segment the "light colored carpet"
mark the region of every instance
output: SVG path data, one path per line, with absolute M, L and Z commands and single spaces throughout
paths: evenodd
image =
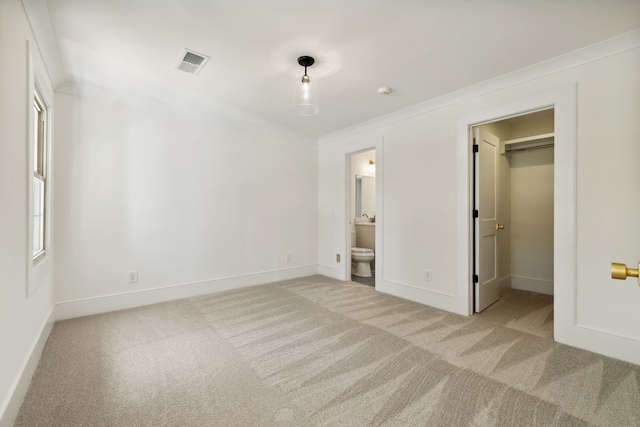
M 377 292 L 369 286 L 315 276 L 116 312 L 58 322 L 53 330 L 18 417 L 16 426 L 347 426 L 370 425 L 411 426 L 571 426 L 575 425 L 640 426 L 640 367 L 556 343 L 550 339 L 550 298 L 545 303 L 535 294 L 513 291 L 482 315 L 463 317 Z M 524 305 L 520 313 L 514 306 Z

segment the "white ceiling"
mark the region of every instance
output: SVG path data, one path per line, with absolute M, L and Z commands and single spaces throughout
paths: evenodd
M 64 75 L 57 83 L 58 88 L 74 83 L 83 86 L 87 84 L 122 93 L 182 105 L 186 103 L 211 111 L 212 116 L 314 139 L 559 56 L 633 30 L 640 27 L 640 0 L 217 0 L 45 0 Z M 304 70 L 296 62 L 299 55 L 312 55 L 317 62 L 307 71 L 313 81 L 319 83 L 320 113 L 310 117 L 297 116 L 290 110 L 293 90 Z M 174 69 L 184 47 L 212 58 L 197 76 Z M 394 91 L 388 96 L 378 96 L 378 87 L 389 86 Z

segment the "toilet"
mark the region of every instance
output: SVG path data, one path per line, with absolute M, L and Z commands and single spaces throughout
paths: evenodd
M 352 244 L 351 253 L 351 259 L 352 269 L 351 274 L 361 277 L 370 277 L 372 276 L 370 264 L 374 257 L 374 253 L 372 249 L 356 247 L 356 234 L 354 229 L 351 234 L 351 240 Z

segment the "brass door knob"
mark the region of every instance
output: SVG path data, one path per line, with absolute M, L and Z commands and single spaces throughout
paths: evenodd
M 504 229 L 504 225 L 502 224 L 496 224 L 496 230 L 499 230 Z
M 639 274 L 640 268 L 640 261 L 638 264 L 638 269 L 633 269 L 627 268 L 626 264 L 618 263 L 611 263 L 611 277 L 614 279 L 624 280 L 628 277 L 637 277 L 639 286 L 640 284 L 640 278 Z

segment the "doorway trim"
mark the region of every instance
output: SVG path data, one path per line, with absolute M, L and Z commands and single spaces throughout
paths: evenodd
M 576 277 L 576 124 L 576 85 L 569 85 L 514 101 L 486 108 L 458 117 L 456 127 L 457 253 L 457 272 L 456 285 L 460 301 L 460 311 L 469 315 L 473 314 L 472 288 L 473 284 L 472 275 L 473 251 L 471 246 L 473 229 L 472 208 L 472 197 L 473 193 L 472 172 L 473 153 L 469 134 L 472 127 L 548 108 L 554 108 L 555 133 L 554 164 L 554 337 L 556 341 L 578 346 L 573 338 L 576 334 L 575 307 Z
M 354 142 L 344 146 L 345 172 L 344 180 L 345 190 L 345 202 L 344 209 L 346 221 L 345 222 L 345 243 L 343 260 L 345 264 L 343 281 L 351 281 L 351 256 L 350 252 L 351 244 L 351 211 L 350 206 L 352 198 L 356 196 L 351 192 L 351 156 L 357 154 L 375 149 L 376 179 L 375 185 L 376 197 L 376 215 L 375 238 L 375 256 L 374 260 L 375 268 L 375 286 L 377 289 L 383 278 L 383 254 L 384 250 L 383 239 L 384 219 L 383 208 L 384 204 L 383 183 L 383 176 L 384 172 L 383 161 L 383 136 Z

